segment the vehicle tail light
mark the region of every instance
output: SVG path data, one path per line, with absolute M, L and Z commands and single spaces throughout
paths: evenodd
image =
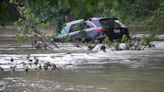
M 102 29 L 96 29 L 96 32 L 100 33 L 104 33 L 108 30 Z

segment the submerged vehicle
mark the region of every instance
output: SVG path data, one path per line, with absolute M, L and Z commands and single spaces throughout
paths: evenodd
M 66 23 L 66 24 L 63 28 L 60 34 L 55 38 L 54 37 L 54 41 L 64 41 L 64 39 L 68 40 L 68 37 L 70 41 L 75 41 L 85 39 L 83 40 L 91 41 L 95 40 L 104 41 L 102 40 L 106 37 L 104 36 L 108 36 L 110 41 L 113 41 L 115 39 L 121 39 L 123 35 L 127 35 L 125 36 L 130 37 L 129 35 L 128 28 L 123 24 L 116 18 L 113 18 L 104 17 L 100 18 L 91 18 L 88 20 L 81 19 Z

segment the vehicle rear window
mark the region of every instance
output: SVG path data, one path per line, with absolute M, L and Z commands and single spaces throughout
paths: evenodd
M 110 28 L 113 27 L 111 28 L 116 27 L 121 27 L 121 24 L 115 21 L 116 20 L 108 19 L 101 19 L 100 22 L 101 26 L 105 28 Z
M 101 19 L 100 22 L 101 26 L 107 28 L 114 27 L 114 21 L 110 19 Z

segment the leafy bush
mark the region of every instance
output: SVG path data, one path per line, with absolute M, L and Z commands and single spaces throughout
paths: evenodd
M 124 34 L 121 40 L 121 44 L 122 43 L 130 44 L 131 43 L 131 39 L 125 35 Z
M 111 41 L 110 41 L 108 36 L 105 36 L 104 41 L 103 39 L 103 44 L 105 44 L 109 46 L 111 45 Z
M 156 35 L 152 34 L 148 36 L 143 38 L 141 41 L 141 44 L 145 46 L 149 46 L 150 45 L 153 40 L 154 42 L 154 38 L 155 36 Z
M 114 50 L 118 50 L 119 48 L 119 44 L 121 43 L 117 40 L 113 40 L 113 43 L 110 45 L 116 49 Z

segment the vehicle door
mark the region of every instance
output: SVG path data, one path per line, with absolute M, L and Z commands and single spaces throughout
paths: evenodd
M 85 24 L 84 28 L 85 26 L 85 30 L 84 31 L 86 32 L 87 38 L 91 39 L 95 39 L 97 35 L 96 29 L 97 29 L 96 25 L 89 21 L 85 21 L 86 26 Z
M 77 24 L 73 24 L 70 26 L 69 35 L 71 38 L 71 39 L 75 40 L 80 38 L 80 34 L 79 33 L 81 29 L 81 24 L 79 23 L 75 23 Z
M 69 34 L 71 38 L 76 40 L 77 39 L 90 38 L 90 37 L 95 35 L 96 33 L 95 32 L 97 31 L 94 30 L 96 26 L 94 26 L 94 24 L 88 21 L 84 21 L 86 22 L 80 22 L 82 23 L 75 24 L 71 26 L 70 33 Z

